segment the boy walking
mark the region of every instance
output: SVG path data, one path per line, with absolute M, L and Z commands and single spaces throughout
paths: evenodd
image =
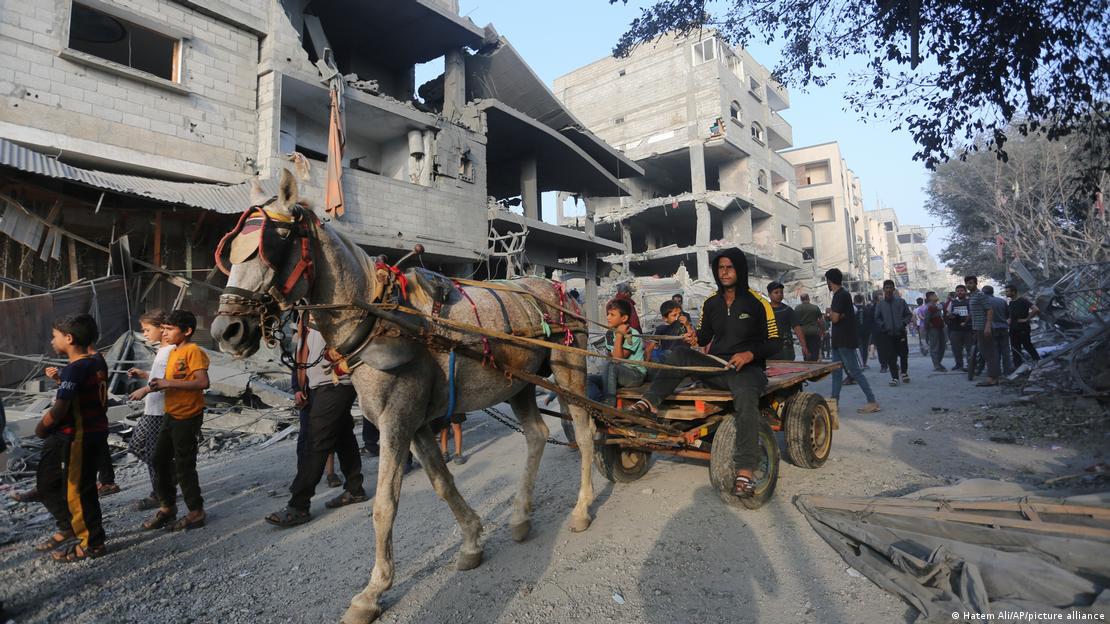
M 209 385 L 208 369 L 209 361 L 207 354 L 190 340 L 196 328 L 196 316 L 185 309 L 171 312 L 162 326 L 164 343 L 175 347 L 168 357 L 165 378 L 152 378 L 148 384 L 153 392 L 164 391 L 165 418 L 156 443 L 153 458 L 160 508 L 153 516 L 142 524 L 145 529 L 169 528 L 175 531 L 203 527 L 206 519 L 196 467 L 198 440 L 205 406 L 203 392 Z M 183 519 L 177 520 L 175 476 L 189 512 Z
M 830 402 L 834 413 L 838 413 L 838 403 L 842 385 L 842 375 L 845 371 L 857 383 L 867 399 L 867 403 L 856 411 L 862 414 L 880 412 L 880 407 L 861 368 L 857 357 L 858 343 L 856 313 L 851 297 L 842 286 L 843 274 L 838 268 L 828 269 L 825 275 L 827 286 L 832 294 L 832 302 L 828 312 L 832 326 L 832 361 L 841 363 L 842 369 L 835 369 L 832 374 L 832 390 Z
M 65 316 L 53 324 L 51 345 L 58 354 L 66 357 L 69 363 L 59 373 L 60 385 L 53 404 L 36 426 L 35 435 L 44 441 L 36 476 L 37 487 L 44 505 L 55 519 L 57 532 L 36 547 L 41 552 L 54 550 L 53 559 L 60 562 L 69 562 L 98 557 L 106 553 L 105 540 L 96 482 L 98 469 L 108 449 L 107 389 L 108 369 L 103 357 L 90 349 L 99 335 L 95 320 L 87 314 Z

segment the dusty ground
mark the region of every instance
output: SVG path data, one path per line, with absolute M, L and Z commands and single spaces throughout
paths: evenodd
M 903 622 L 915 615 L 904 603 L 849 572 L 843 561 L 815 534 L 790 502 L 801 493 L 867 495 L 898 494 L 967 477 L 1011 479 L 1034 484 L 1106 460 L 1106 431 L 1077 440 L 1072 435 L 1041 439 L 1025 431 L 1015 444 L 989 441 L 999 433 L 985 425 L 983 405 L 1006 398 L 1006 390 L 975 388 L 959 373 L 933 374 L 926 358 L 911 358 L 912 384 L 890 389 L 876 369 L 869 372 L 884 411 L 864 417 L 853 415 L 863 396 L 856 387 L 845 388 L 841 407 L 845 417 L 834 439 L 833 459 L 821 470 L 806 471 L 784 463 L 775 500 L 759 512 L 742 512 L 724 507 L 710 489 L 704 464 L 660 458 L 640 482 L 614 486 L 594 474 L 600 489 L 594 525 L 584 535 L 567 532 L 565 523 L 577 489 L 577 454 L 564 447 L 548 446 L 537 487 L 533 537 L 522 545 L 511 541 L 506 525 L 524 454 L 523 438 L 480 413 L 464 424 L 469 464 L 452 467 L 461 490 L 486 523 L 484 565 L 470 573 L 453 570 L 460 535 L 445 505 L 436 498 L 421 472 L 406 477 L 395 535 L 398 582 L 385 596 L 385 622 L 859 622 Z M 49 533 L 40 508 L 0 510 L 0 523 L 17 527 L 20 540 L 0 547 L 0 596 L 16 622 L 335 622 L 351 596 L 365 585 L 372 565 L 373 537 L 369 503 L 328 512 L 321 503 L 335 492 L 321 486 L 314 502 L 314 521 L 286 532 L 268 526 L 262 516 L 283 506 L 294 467 L 294 441 L 286 440 L 266 449 L 254 447 L 209 455 L 199 471 L 209 512 L 209 527 L 182 535 L 138 531 L 142 516 L 127 506 L 146 493 L 145 476 L 132 468 L 119 470 L 124 492 L 105 500 L 110 557 L 64 567 L 35 556 L 29 540 Z M 38 516 L 36 532 L 25 529 L 26 519 Z M 827 395 L 828 380 L 813 389 Z M 373 474 L 373 460 L 363 468 Z

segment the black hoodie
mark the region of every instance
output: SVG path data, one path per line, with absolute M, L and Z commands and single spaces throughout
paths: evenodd
M 697 331 L 699 346 L 709 345 L 708 353 L 726 359 L 739 352 L 751 351 L 754 355 L 753 364 L 766 368 L 766 359 L 781 351 L 781 341 L 774 314 L 769 301 L 748 286 L 748 267 L 745 255 L 738 249 L 724 250 L 714 258 L 712 264 L 713 277 L 720 289 L 704 301 Z M 726 306 L 723 287 L 718 276 L 718 265 L 721 258 L 730 258 L 737 272 L 736 296 L 731 306 Z

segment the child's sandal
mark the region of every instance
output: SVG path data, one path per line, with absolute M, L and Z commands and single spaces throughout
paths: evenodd
M 81 548 L 79 544 L 73 544 L 65 548 L 60 548 L 54 551 L 51 556 L 55 562 L 64 563 L 70 563 L 97 558 L 106 554 L 106 547 L 102 545 L 97 547 Z
M 54 533 L 48 538 L 42 542 L 35 545 L 34 547 L 37 552 L 49 552 L 54 550 L 71 540 L 75 539 L 75 536 L 72 531 Z M 57 540 L 54 536 L 59 534 L 64 536 L 62 540 Z
M 195 520 L 191 520 L 186 516 L 178 520 L 170 526 L 169 525 L 168 530 L 176 532 L 177 531 L 189 530 L 204 527 L 206 523 L 206 514 L 204 514 Z

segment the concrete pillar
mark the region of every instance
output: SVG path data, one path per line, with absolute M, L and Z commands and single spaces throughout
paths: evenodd
M 626 275 L 630 275 L 629 256 L 632 252 L 632 244 L 631 229 L 622 221 L 620 224 L 621 240 L 622 244 L 624 247 L 624 256 L 623 261 L 624 271 Z
M 586 272 L 584 292 L 583 291 L 585 312 L 588 319 L 592 321 L 599 321 L 601 317 L 600 314 L 600 306 L 597 282 L 597 254 L 593 252 L 587 252 L 585 266 Z
M 695 204 L 696 212 L 696 237 L 697 277 L 702 280 L 712 280 L 711 270 L 708 253 L 708 245 L 710 241 L 711 223 L 708 203 L 698 200 Z
M 592 236 L 596 234 L 595 220 L 594 222 L 595 210 L 591 201 L 591 200 L 584 198 L 585 214 L 585 233 Z
M 690 142 L 689 150 L 691 181 L 691 189 L 694 194 L 704 194 L 706 191 L 706 173 L 704 147 L 701 141 L 696 139 Z
M 538 187 L 538 172 L 536 158 L 526 158 L 521 164 L 520 181 L 524 217 L 538 220 L 542 219 L 541 208 L 541 199 Z
M 460 49 L 448 50 L 445 57 L 444 92 L 443 116 L 454 122 L 460 121 L 463 116 L 463 109 L 466 103 L 465 76 L 465 53 Z

